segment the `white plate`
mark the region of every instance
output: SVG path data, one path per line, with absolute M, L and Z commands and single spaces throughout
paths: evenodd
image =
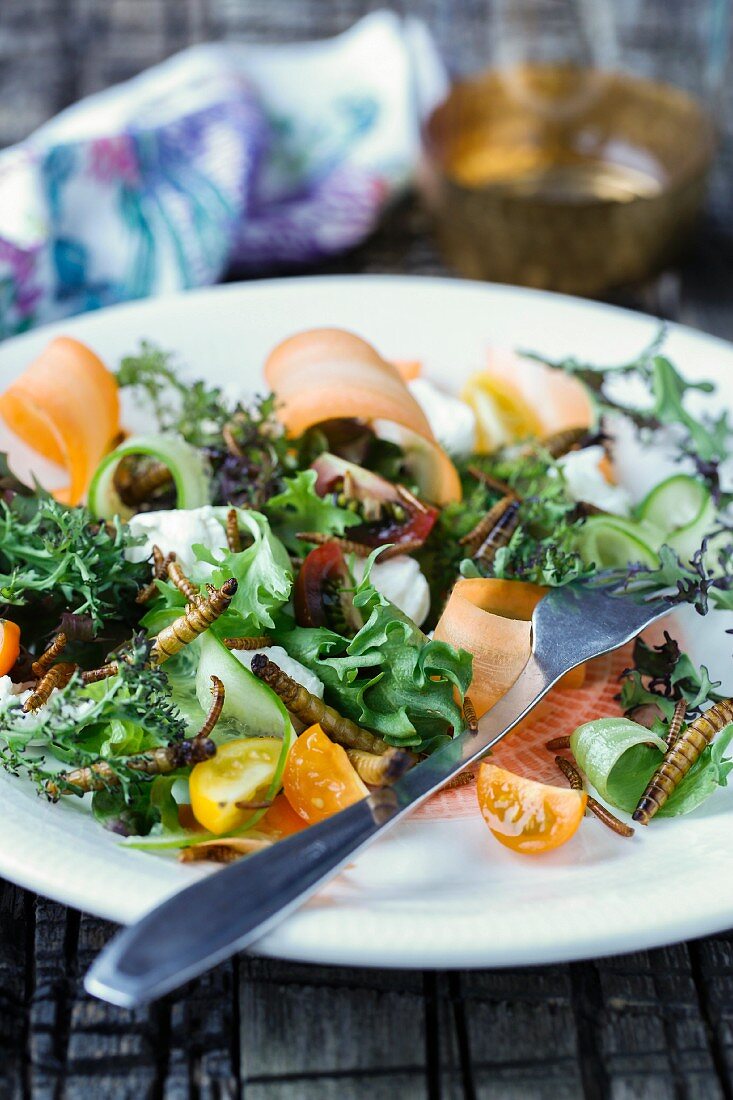
M 720 930 L 733 924 L 733 792 L 725 789 L 690 818 L 657 822 L 628 842 L 614 837 L 594 819 L 585 820 L 573 840 L 554 854 L 533 858 L 517 856 L 493 841 L 476 812 L 453 819 L 412 820 L 362 855 L 351 869 L 258 945 L 258 950 L 276 956 L 329 963 L 388 966 L 489 966 L 537 963 L 632 950 Z M 555 357 L 569 352 L 603 364 L 628 360 L 650 340 L 658 325 L 653 319 L 598 304 L 514 288 L 420 278 L 356 277 L 301 279 L 234 285 L 110 309 L 8 341 L 0 347 L 0 385 L 7 383 L 54 334 L 64 331 L 90 343 L 112 365 L 146 337 L 178 351 L 193 376 L 249 390 L 259 386 L 262 361 L 275 342 L 300 328 L 337 324 L 359 331 L 388 356 L 424 360 L 427 375 L 453 389 L 483 363 L 488 343 L 535 348 Z M 164 858 L 124 849 L 73 803 L 49 806 L 22 783 L 3 774 L 0 780 L 0 872 L 9 879 L 68 904 L 124 923 L 132 920 L 203 872 Z M 672 327 L 666 350 L 690 377 L 716 379 L 723 404 L 733 407 L 733 347 L 680 327 Z M 685 642 L 697 659 L 709 663 L 715 679 L 728 677 L 733 640 L 723 632 L 732 619 L 719 613 L 704 621 L 684 615 Z M 574 716 L 572 699 L 557 732 L 571 732 Z M 465 812 L 467 802 L 458 795 L 452 800 Z

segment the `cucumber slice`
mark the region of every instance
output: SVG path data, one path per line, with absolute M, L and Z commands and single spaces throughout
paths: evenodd
M 124 504 L 114 486 L 114 474 L 120 459 L 127 455 L 140 455 L 152 457 L 166 465 L 171 472 L 176 490 L 176 507 L 184 509 L 193 509 L 208 504 L 210 500 L 210 480 L 206 461 L 200 452 L 178 437 L 152 434 L 132 437 L 104 458 L 97 468 L 91 482 L 88 495 L 88 507 L 97 519 L 111 519 L 117 515 L 127 521 L 136 511 Z
M 703 483 L 688 475 L 680 474 L 671 476 L 654 487 L 636 508 L 636 515 L 639 519 L 655 524 L 666 534 L 673 530 L 687 527 L 698 519 L 707 506 L 711 498 L 708 489 Z
M 654 523 L 664 532 L 663 541 L 672 547 L 683 561 L 689 560 L 702 543 L 703 538 L 715 528 L 717 511 L 710 492 L 703 483 L 688 475 L 681 474 L 672 476 L 653 488 L 637 509 L 637 515 L 644 521 Z
M 641 524 L 615 516 L 591 516 L 584 523 L 580 531 L 578 550 L 585 564 L 599 569 L 624 568 L 636 562 L 653 567 L 659 562 L 656 548 L 659 544 L 660 532 L 649 524 Z
M 275 737 L 290 737 L 293 731 L 289 715 L 282 702 L 272 690 L 245 668 L 213 634 L 207 633 L 200 637 L 199 661 L 196 673 L 196 693 L 201 709 L 207 712 L 211 703 L 211 675 L 217 675 L 224 685 L 226 695 L 221 718 L 232 720 L 245 734 Z

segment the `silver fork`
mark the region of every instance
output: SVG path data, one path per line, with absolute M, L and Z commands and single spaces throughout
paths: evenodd
M 351 860 L 355 853 L 377 838 L 466 767 L 481 759 L 522 719 L 564 674 L 585 661 L 616 649 L 673 609 L 669 601 L 616 596 L 602 589 L 579 584 L 551 590 L 536 607 L 532 621 L 532 654 L 516 683 L 480 721 L 478 732 L 465 731 L 404 775 L 395 785 L 379 790 L 331 818 L 192 885 L 154 909 L 134 925 L 122 931 L 100 954 L 86 976 L 85 987 L 93 995 L 127 1008 L 161 996 L 262 937 Z

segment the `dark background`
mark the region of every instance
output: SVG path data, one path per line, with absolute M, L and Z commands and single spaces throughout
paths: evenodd
M 733 934 L 623 957 L 523 970 L 450 973 L 392 972 L 322 968 L 244 958 L 232 960 L 176 996 L 134 1014 L 93 1001 L 84 994 L 80 978 L 113 927 L 0 882 L 0 1100 L 71 1098 L 302 1100 L 357 1098 L 540 1100 L 659 1100 L 733 1100 Z M 335 34 L 380 3 L 344 0 L 0 0 L 0 146 L 19 140 L 58 109 L 91 92 L 123 79 L 193 42 L 215 39 L 294 40 Z M 615 296 L 617 300 L 733 338 L 733 120 L 730 77 L 723 93 L 722 147 L 704 223 L 684 264 L 647 285 Z M 642 65 L 650 45 L 664 73 L 683 80 L 692 73 L 702 6 L 698 0 L 612 0 L 628 48 Z M 445 273 L 416 203 L 407 198 L 390 216 L 371 241 L 321 271 Z M 461 68 L 483 63 L 496 12 L 491 0 L 420 0 L 396 6 L 426 16 L 450 56 Z

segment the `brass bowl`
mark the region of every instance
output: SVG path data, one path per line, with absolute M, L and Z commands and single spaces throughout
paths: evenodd
M 556 65 L 493 70 L 456 85 L 426 123 L 423 189 L 445 257 L 465 276 L 589 295 L 644 278 L 673 260 L 689 237 L 704 198 L 706 179 L 716 145 L 710 117 L 695 100 L 674 87 L 625 75 Z

